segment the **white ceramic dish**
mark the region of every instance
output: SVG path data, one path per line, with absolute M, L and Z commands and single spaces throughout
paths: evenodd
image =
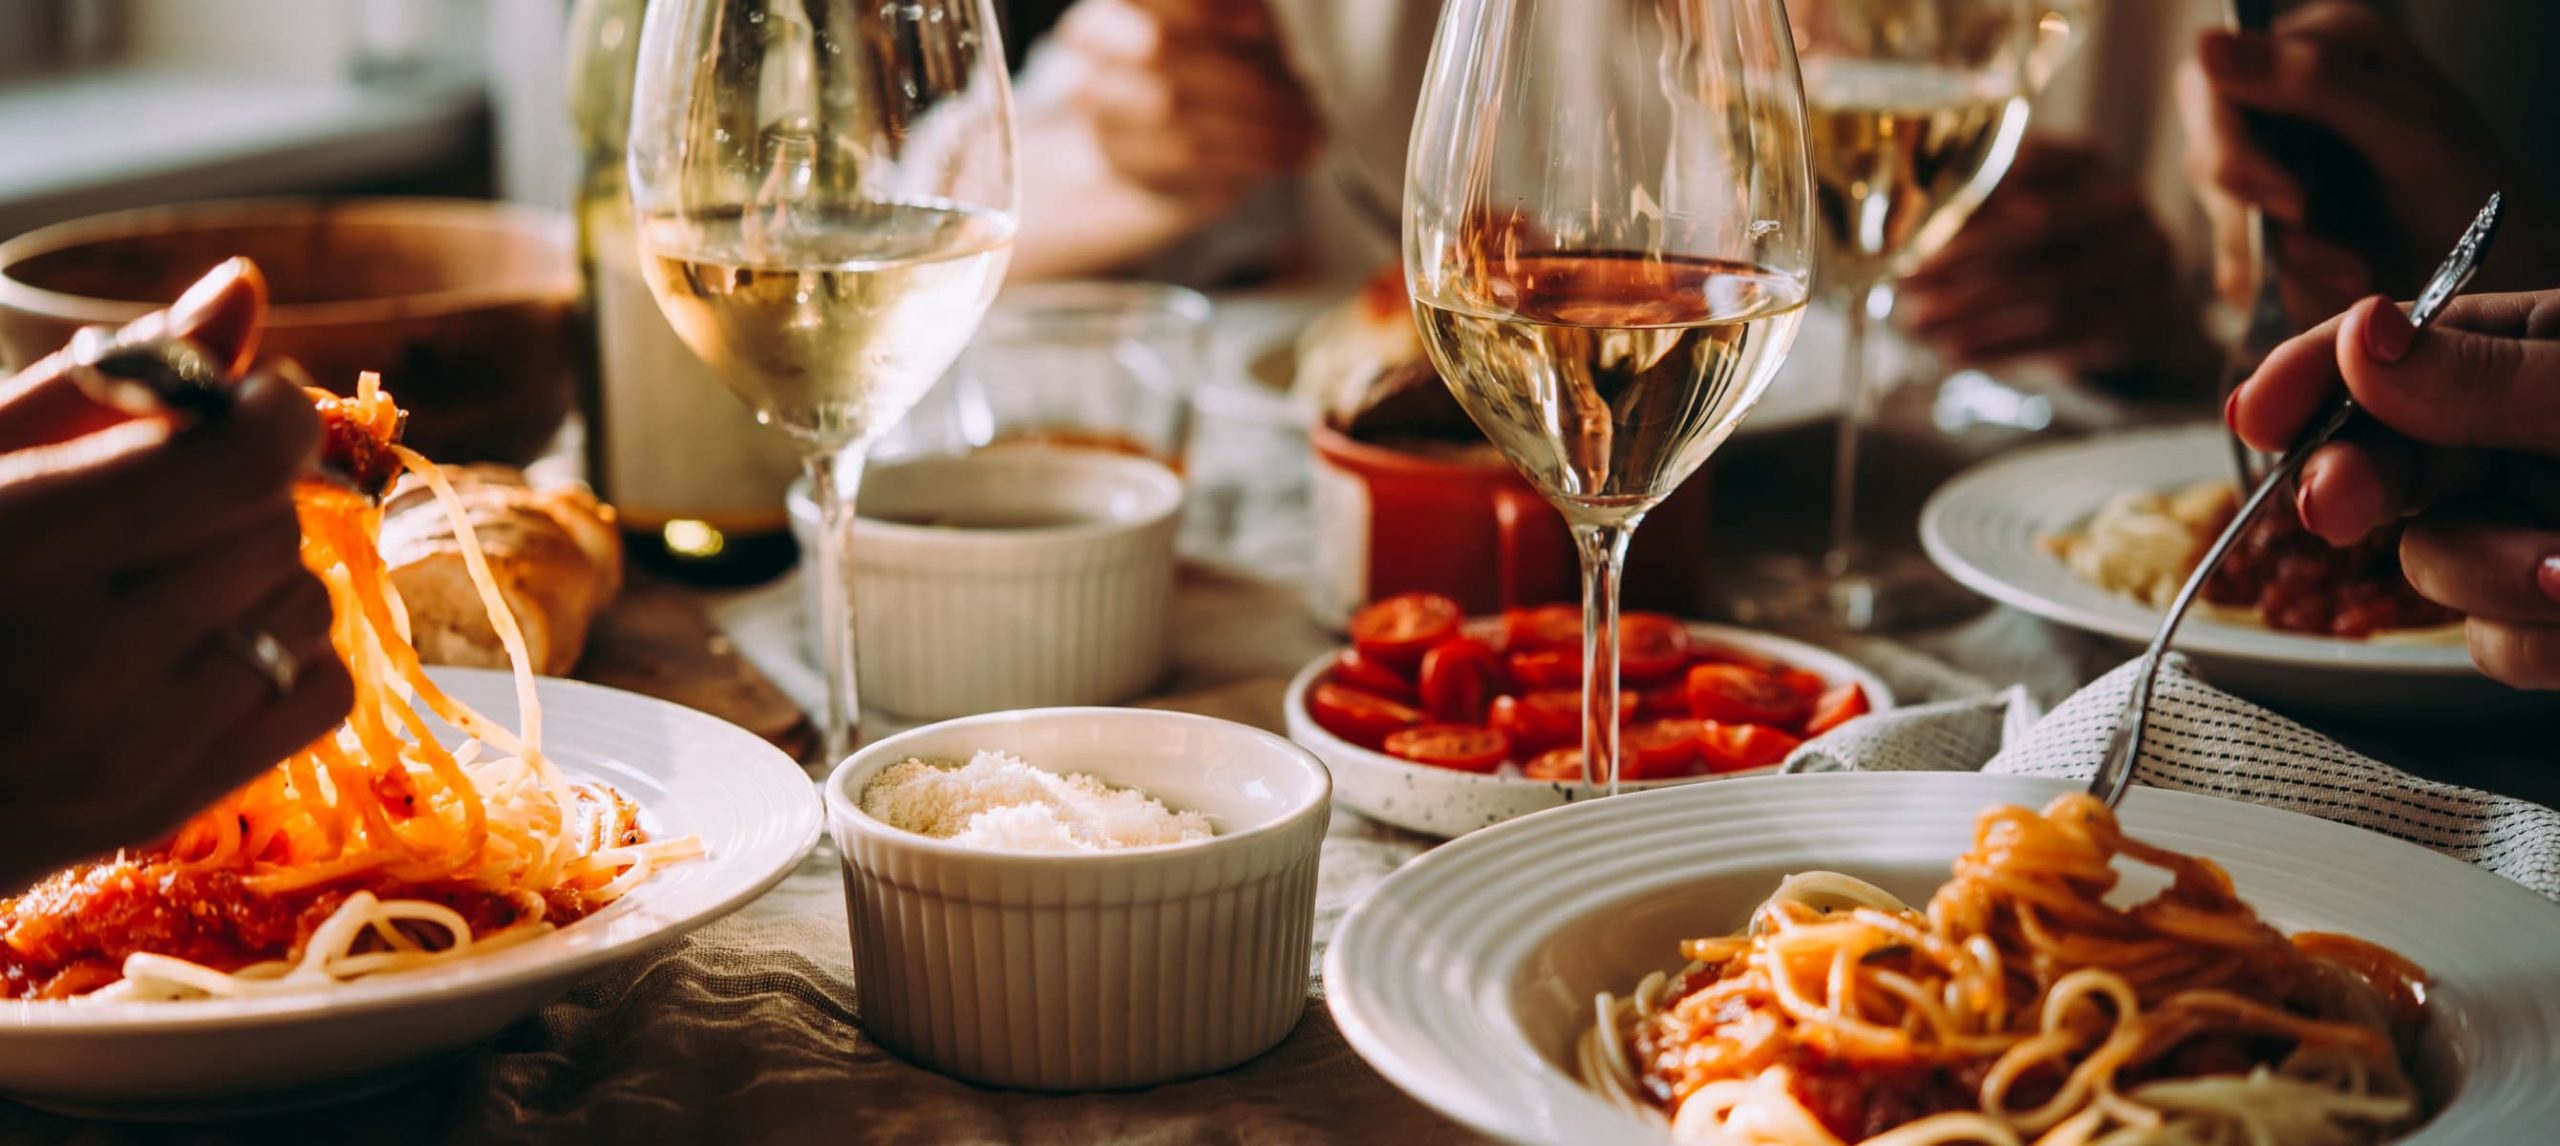
M 1479 774 L 1413 763 L 1344 741 L 1312 720 L 1305 698 L 1330 667 L 1338 653 L 1328 653 L 1305 666 L 1292 681 L 1284 700 L 1285 724 L 1291 738 L 1313 750 L 1332 771 L 1341 803 L 1367 816 L 1411 831 L 1448 838 L 1589 797 L 1591 790 L 1585 785 L 1526 779 L 1510 766 L 1495 774 Z M 1872 712 L 1890 711 L 1896 703 L 1886 682 L 1858 664 L 1812 645 L 1750 630 L 1693 622 L 1688 626 L 1693 642 L 1727 647 L 1817 672 L 1833 685 L 1856 682 L 1865 690 Z M 1621 790 L 1633 792 L 1769 773 L 1775 769 L 1756 770 L 1669 780 L 1627 782 Z M 1469 627 L 1481 633 L 1499 622 L 1477 619 Z
M 0 1002 L 0 1094 L 53 1110 L 120 1118 L 189 1119 L 340 1100 L 404 1080 L 401 1069 L 473 1045 L 542 1006 L 587 972 L 669 942 L 750 902 L 782 880 L 816 842 L 821 806 L 806 776 L 790 758 L 749 732 L 710 716 L 668 703 L 579 682 L 541 681 L 545 747 L 570 776 L 606 781 L 636 801 L 653 836 L 698 836 L 706 856 L 668 867 L 605 910 L 542 938 L 440 969 L 361 980 L 315 995 L 168 1004 L 45 1002 Z M 437 668 L 432 675 L 456 698 L 512 727 L 516 712 L 510 676 L 497 672 Z
M 1177 536 L 1184 496 L 1182 479 L 1155 462 L 1092 450 L 1018 448 L 919 458 L 874 468 L 863 480 L 851 551 L 863 701 L 888 712 L 922 721 L 1027 707 L 1116 703 L 1140 695 L 1161 676 L 1167 654 Z M 791 512 L 808 561 L 803 600 L 815 626 L 815 505 L 795 487 Z
M 1570 1071 L 1572 1041 L 1589 1025 L 1596 991 L 1623 991 L 1647 972 L 1678 967 L 1677 939 L 1731 932 L 1786 874 L 1818 867 L 1845 871 L 1918 901 L 1945 879 L 1981 808 L 2000 802 L 2036 806 L 2079 786 L 2066 781 L 1953 773 L 1790 775 L 1650 793 L 1574 806 L 1476 834 L 1430 853 L 1394 874 L 1345 918 L 1326 956 L 1327 1000 L 1349 1043 L 1387 1078 L 1438 1111 L 1489 1135 L 1516 1142 L 1662 1142 L 1668 1135 L 1584 1090 Z M 2560 984 L 2560 910 L 2517 884 L 2407 843 L 2296 814 L 2189 794 L 2136 789 L 2122 807 L 2126 827 L 2145 840 L 2218 860 L 2250 903 L 2279 928 L 2342 931 L 2390 946 L 2430 973 L 2431 1045 L 2421 1069 L 2451 1101 L 2403 1146 L 2544 1142 L 2560 1114 Z
M 2108 499 L 2128 489 L 2173 489 L 2229 474 L 2228 452 L 2219 427 L 2209 425 L 2123 434 L 2021 451 L 1980 465 L 1949 482 L 1930 499 L 1920 521 L 1921 538 L 1931 558 L 1955 580 L 1992 599 L 2067 626 L 2138 645 L 2149 642 L 2162 618 L 2159 609 L 2087 584 L 2038 546 L 2038 538 L 2077 529 Z M 2476 672 L 2463 644 L 2380 639 L 2361 641 L 2292 634 L 2198 614 L 2187 617 L 2177 643 L 2215 684 L 2277 707 L 2337 712 L 2442 714 L 2517 702 L 2517 696 Z
M 840 767 L 825 785 L 829 820 L 844 862 L 861 1022 L 880 1045 L 930 1069 L 987 1085 L 1057 1091 L 1135 1088 L 1226 1069 L 1270 1050 L 1295 1026 L 1305 1007 L 1320 845 L 1329 819 L 1330 780 L 1323 765 L 1298 745 L 1250 727 L 1195 715 L 1130 709 L 1066 708 L 995 714 L 930 725 L 868 746 Z M 910 758 L 962 763 L 981 750 L 1000 750 L 1055 773 L 1086 773 L 1210 817 L 1218 835 L 1206 842 L 1077 855 L 1002 853 L 959 846 L 890 826 L 860 811 L 860 793 L 881 769 Z

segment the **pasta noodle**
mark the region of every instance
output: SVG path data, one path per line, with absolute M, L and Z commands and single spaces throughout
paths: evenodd
M 1959 1143 L 2005 1146 L 2297 1146 L 2378 1144 L 2417 1122 L 2422 1108 L 2402 1055 L 2423 1016 L 2424 974 L 2388 951 L 2345 936 L 2277 933 L 2242 903 L 2217 865 L 2126 838 L 2102 802 L 2072 794 L 2041 811 L 2002 806 L 1983 813 L 1973 846 L 1925 909 L 1908 909 L 1882 890 L 1834 872 L 1794 876 L 1756 911 L 1745 934 L 1684 942 L 1685 971 L 1650 975 L 1626 996 L 1598 995 L 1596 1023 L 1577 1049 L 1582 1079 L 1630 1108 L 1668 1118 L 1677 1140 L 1735 1146 L 1938 1146 Z M 2125 909 L 2107 903 L 2123 859 L 2166 870 L 2173 883 L 2155 898 Z
M 522 727 L 512 730 L 456 701 L 430 678 L 411 643 L 406 616 L 375 543 L 382 510 L 371 495 L 312 480 L 296 489 L 305 563 L 323 582 L 333 603 L 331 642 L 355 681 L 355 701 L 345 723 L 189 821 L 164 845 L 63 871 L 0 906 L 0 987 L 17 996 L 144 1000 L 245 997 L 322 989 L 351 979 L 442 964 L 531 939 L 613 902 L 663 865 L 701 854 L 697 840 L 645 841 L 635 806 L 608 786 L 572 784 L 542 751 L 540 709 L 527 651 L 460 502 L 436 465 L 394 442 L 404 414 L 367 374 L 353 399 L 314 392 L 332 424 L 332 447 L 373 453 L 427 485 L 450 515 L 466 566 L 512 664 Z M 456 751 L 441 745 L 430 716 L 471 737 Z

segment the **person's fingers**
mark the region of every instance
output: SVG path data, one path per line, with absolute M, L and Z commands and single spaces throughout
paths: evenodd
M 215 267 L 165 312 L 156 312 L 128 326 L 126 334 L 148 337 L 164 331 L 195 341 L 234 374 L 246 368 L 256 349 L 268 291 L 262 276 L 249 260 L 236 258 Z M 65 355 L 50 355 L 0 383 L 0 453 L 77 438 L 126 420 L 128 415 L 96 402 L 72 380 Z
M 2309 326 L 2339 314 L 2359 299 L 2376 292 L 2376 276 L 2369 261 L 2355 251 L 2300 231 L 2287 229 L 2279 235 L 2276 257 L 2286 309 L 2301 325 Z
M 103 826 L 114 824 L 142 839 L 174 827 L 189 815 L 343 721 L 353 702 L 353 683 L 328 640 L 330 601 L 317 579 L 303 573 L 287 583 L 227 633 L 248 641 L 263 632 L 280 642 L 297 663 L 292 688 L 279 696 L 275 681 L 225 634 L 208 638 L 166 678 L 164 707 L 107 737 L 96 755 L 106 779 L 87 777 L 89 794 L 72 814 Z
M 2466 515 L 2431 514 L 2411 522 L 2401 540 L 2401 561 L 2412 586 L 2427 598 L 2472 616 L 2511 624 L 2560 625 L 2560 600 L 2546 591 L 2541 580 L 2544 567 L 2560 560 L 2560 531 L 2508 525 Z
M 2513 451 L 2560 458 L 2560 341 L 2518 338 L 2502 332 L 2528 326 L 2542 296 L 2510 295 L 2465 298 L 2421 339 L 2399 307 L 2379 297 L 2357 305 L 2343 316 L 2336 335 L 2335 366 L 2353 397 L 2380 423 L 2429 444 Z
M 113 629 L 123 635 L 116 643 L 124 652 L 117 658 L 138 670 L 162 671 L 211 632 L 235 623 L 292 579 L 308 577 L 299 557 L 301 530 L 290 497 L 279 497 L 267 515 L 127 580 L 112 595 Z
M 25 550 L 0 581 L 10 582 L 156 565 L 267 512 L 274 496 L 311 468 L 321 442 L 321 421 L 307 396 L 295 385 L 263 374 L 243 384 L 236 407 L 220 418 L 178 433 L 164 421 L 128 422 L 64 443 L 0 455 L 0 536 L 45 537 L 46 544 Z
M 2466 635 L 2473 663 L 2485 674 L 2512 687 L 2537 690 L 2560 689 L 2560 627 L 2514 624 L 2474 617 L 2466 622 Z
M 2210 30 L 2200 38 L 2197 56 L 2205 65 L 2181 73 L 2180 102 L 2193 105 L 2184 112 L 2190 134 L 2183 163 L 2192 183 L 2213 188 L 2290 225 L 2300 225 L 2307 216 L 2308 194 L 2299 177 L 2261 149 L 2240 104 L 2214 75 L 2211 62 L 2219 50 L 2208 46 L 2228 40 L 2234 34 Z
M 2406 114 L 2394 97 L 2408 86 L 2393 79 L 2389 56 L 2366 44 L 2339 37 L 2254 33 L 2211 28 L 2198 36 L 2197 59 L 2214 94 L 2241 107 L 2326 126 L 2363 154 L 2386 154 L 2395 149 L 2429 144 L 2429 126 Z
M 2417 451 L 2407 440 L 2385 432 L 2352 434 L 2351 439 L 2333 442 L 2311 457 L 2297 478 L 2296 510 L 2305 527 L 2337 547 L 2351 545 L 2417 506 Z
M 2264 359 L 2253 374 L 2233 392 L 2225 412 L 2231 429 L 2253 448 L 2272 454 L 2286 449 L 2343 383 L 2339 367 L 2338 335 L 2344 317 L 2330 320 L 2281 344 Z

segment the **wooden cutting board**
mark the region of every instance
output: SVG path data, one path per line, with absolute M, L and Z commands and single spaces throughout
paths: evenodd
M 756 733 L 804 762 L 815 751 L 815 730 L 805 714 L 745 657 L 713 621 L 699 600 L 689 590 L 634 572 L 620 596 L 592 627 L 586 651 L 574 674 L 578 679 L 663 699 L 718 716 Z

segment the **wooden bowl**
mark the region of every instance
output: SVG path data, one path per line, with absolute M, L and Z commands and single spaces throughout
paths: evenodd
M 61 347 L 84 325 L 121 324 L 172 302 L 188 285 L 224 258 L 247 256 L 263 269 L 273 293 L 260 356 L 297 359 L 322 385 L 350 392 L 360 371 L 373 370 L 412 415 L 406 440 L 439 461 L 529 462 L 549 443 L 574 404 L 572 318 L 578 291 L 570 226 L 556 213 L 467 199 L 244 200 L 118 212 L 41 228 L 0 245 L 0 367 L 14 370 Z

